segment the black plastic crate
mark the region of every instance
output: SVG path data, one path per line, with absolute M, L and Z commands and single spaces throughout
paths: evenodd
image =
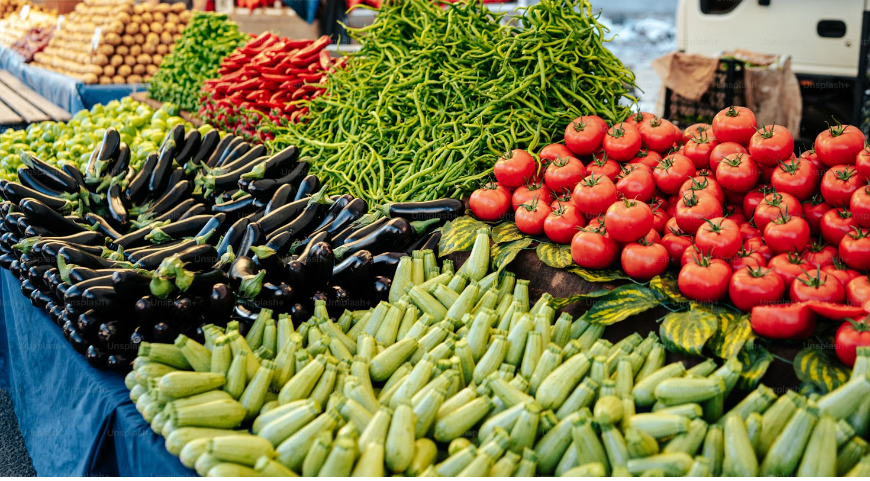
M 666 88 L 664 103 L 664 117 L 684 128 L 695 123 L 710 123 L 715 115 L 720 111 L 732 105 L 743 105 L 745 97 L 744 65 L 743 61 L 731 58 L 720 58 L 718 68 L 708 89 L 698 101 L 692 101 Z

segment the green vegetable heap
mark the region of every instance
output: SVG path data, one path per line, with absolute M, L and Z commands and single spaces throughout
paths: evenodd
M 166 56 L 158 71 L 150 82 L 149 94 L 154 99 L 179 105 L 182 110 L 197 111 L 202 87 L 205 80 L 218 77 L 217 73 L 221 60 L 250 39 L 249 35 L 239 32 L 238 27 L 235 23 L 228 20 L 226 15 L 220 14 L 197 12 L 168 56 Z
M 491 171 L 494 158 L 510 148 L 528 148 L 560 140 L 563 127 L 580 115 L 596 114 L 613 123 L 626 117 L 630 107 L 618 104 L 634 83 L 634 75 L 603 46 L 605 29 L 591 13 L 591 6 L 586 0 L 547 0 L 521 11 L 515 25 L 501 25 L 502 15 L 493 13 L 473 2 L 441 5 L 430 0 L 386 2 L 371 26 L 350 30 L 351 36 L 362 43 L 362 50 L 350 56 L 347 68 L 332 74 L 325 94 L 307 103 L 310 113 L 306 122 L 277 128 L 274 148 L 298 144 L 312 159 L 314 169 L 335 192 L 349 192 L 373 205 L 389 201 L 425 200 L 460 196 L 476 187 Z
M 128 97 L 118 101 L 112 101 L 105 105 L 98 104 L 91 109 L 77 112 L 69 122 L 43 122 L 29 125 L 25 130 L 7 130 L 0 135 L 0 178 L 17 182 L 17 169 L 22 166 L 20 154 L 25 152 L 51 164 L 70 163 L 82 170 L 92 153 L 99 145 L 107 127 L 114 127 L 121 133 L 121 140 L 131 148 L 131 165 L 138 169 L 147 155 L 157 150 L 167 131 L 176 125 L 186 122 L 178 114 L 178 108 L 168 104 L 157 111 Z

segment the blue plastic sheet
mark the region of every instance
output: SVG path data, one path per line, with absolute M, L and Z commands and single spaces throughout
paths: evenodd
M 3 270 L 0 276 L 2 287 L 2 305 L 0 327 L 0 387 L 10 393 L 25 443 L 37 474 L 41 476 L 194 476 L 195 472 L 184 467 L 177 458 L 166 451 L 163 438 L 153 433 L 132 402 L 121 375 L 95 369 L 66 342 L 61 331 L 42 310 L 35 308 L 20 293 L 20 285 L 10 272 Z
M 88 85 L 76 79 L 38 67 L 34 67 L 25 63 L 20 55 L 8 48 L 0 47 L 0 69 L 8 71 L 38 93 L 72 114 L 84 109 L 89 109 L 97 104 L 105 104 L 112 100 L 119 99 L 139 91 L 147 90 L 147 84 L 99 85 Z
M 319 0 L 283 0 L 284 4 L 293 9 L 300 17 L 310 24 L 315 20 L 319 4 Z

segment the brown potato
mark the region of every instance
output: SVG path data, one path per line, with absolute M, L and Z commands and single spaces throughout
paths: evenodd
M 179 33 L 175 33 L 172 38 L 173 38 L 173 44 L 179 40 L 182 36 L 183 35 Z M 170 47 L 170 52 L 172 48 L 172 44 Z
M 143 54 L 138 55 L 136 59 L 138 64 L 145 65 L 151 64 L 152 62 L 152 56 L 148 54 L 143 53 Z
M 169 47 L 164 44 L 160 44 L 156 46 L 156 50 L 157 54 L 164 55 L 166 55 L 169 51 Z
M 161 35 L 161 43 L 168 45 L 174 43 L 174 39 L 173 35 L 169 33 L 164 31 Z
M 145 12 L 141 14 L 142 22 L 143 23 L 151 24 L 154 20 L 153 16 L 151 12 Z
M 145 39 L 145 35 L 141 33 L 138 33 L 134 35 L 134 40 L 137 45 L 141 45 L 144 44 Z
M 125 34 L 122 38 L 122 43 L 127 46 L 131 46 L 131 45 L 135 44 L 135 40 L 133 36 L 130 34 Z
M 121 54 L 116 54 L 111 57 L 110 61 L 110 65 L 117 67 L 123 64 L 124 62 L 124 58 Z
M 159 67 L 163 60 L 163 56 L 159 54 L 156 54 L 152 56 L 152 64 L 153 64 Z
M 103 55 L 108 56 L 112 55 L 114 52 L 114 46 L 104 43 L 98 47 L 97 52 Z
M 155 5 L 155 10 L 158 12 L 165 14 L 170 12 L 172 7 L 168 4 L 162 3 Z
M 171 5 L 171 11 L 178 13 L 185 11 L 186 11 L 186 6 L 184 2 L 176 2 Z
M 135 5 L 133 8 L 134 13 L 137 14 L 142 14 L 145 10 L 145 6 L 143 5 Z
M 103 67 L 103 75 L 106 76 L 110 77 L 114 75 L 115 75 L 116 71 L 115 67 L 111 65 L 107 65 Z
M 136 64 L 136 57 L 135 57 L 131 55 L 128 55 L 124 57 L 124 61 L 125 65 L 129 66 L 133 67 L 132 66 Z
M 164 25 L 159 22 L 155 21 L 150 24 L 150 31 L 156 34 L 161 34 L 164 30 Z
M 109 60 L 107 56 L 103 54 L 97 53 L 91 59 L 91 63 L 98 66 L 102 67 L 107 65 L 109 62 Z
M 145 66 L 145 70 L 148 76 L 154 75 L 158 70 L 158 66 L 153 64 L 151 64 Z
M 117 46 L 122 43 L 122 38 L 118 34 L 114 33 L 108 33 L 103 36 L 103 41 L 108 44 L 113 46 Z
M 179 23 L 179 18 L 177 14 L 173 13 L 170 13 L 166 15 L 167 22 L 175 23 Z
M 87 84 L 92 84 L 97 83 L 98 79 L 97 75 L 91 74 L 86 74 L 82 76 L 82 81 Z
M 132 15 L 131 20 L 133 22 L 137 23 L 141 23 L 143 22 L 143 18 L 141 15 L 134 12 L 134 15 Z
M 180 13 L 179 14 L 179 21 L 186 24 L 189 23 L 190 19 L 191 19 L 192 15 L 190 11 L 184 11 Z
M 115 75 L 112 80 L 113 80 L 113 84 L 123 84 L 127 83 L 125 78 L 124 77 L 119 75 Z
M 160 36 L 157 34 L 153 32 L 146 34 L 145 39 L 145 43 L 147 44 L 154 45 L 158 45 L 160 42 Z
M 171 22 L 168 22 L 163 25 L 165 32 L 173 34 L 177 33 L 177 27 L 175 23 Z
M 150 83 L 151 79 L 152 79 L 152 75 L 145 75 L 143 78 L 143 83 Z
M 128 34 L 133 35 L 139 32 L 139 24 L 135 22 L 132 22 L 127 24 L 125 28 L 125 32 Z
M 158 11 L 156 11 L 152 13 L 154 21 L 154 22 L 161 23 L 161 24 L 165 22 L 166 18 L 165 14 Z
M 122 56 L 125 56 L 129 54 L 129 47 L 128 47 L 124 45 L 121 45 L 117 47 L 116 46 L 115 53 Z
M 123 65 L 117 68 L 117 75 L 119 75 L 125 77 L 131 74 L 132 70 L 131 66 L 127 65 Z
M 143 82 L 143 80 L 141 76 L 136 74 L 131 75 L 127 77 L 127 82 L 131 84 L 138 84 Z
M 136 57 L 142 53 L 141 46 L 139 45 L 134 45 L 130 47 L 129 55 Z
M 140 24 L 140 33 L 136 35 L 146 35 L 151 32 L 150 28 L 150 24 L 148 23 L 144 23 Z
M 138 65 L 133 66 L 132 71 L 133 74 L 138 75 L 142 75 L 146 72 L 146 68 L 145 65 L 140 64 L 136 64 Z
M 142 52 L 151 55 L 149 54 L 153 54 L 157 51 L 155 45 L 146 43 L 142 45 Z
M 99 84 L 103 85 L 107 85 L 112 84 L 112 77 L 110 76 L 103 76 L 99 77 Z

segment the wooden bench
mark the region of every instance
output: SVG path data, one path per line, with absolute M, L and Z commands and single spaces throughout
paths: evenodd
M 7 71 L 0 69 L 0 126 L 9 126 L 46 121 L 68 121 L 71 117 L 70 113 L 56 105 L 27 86 Z

